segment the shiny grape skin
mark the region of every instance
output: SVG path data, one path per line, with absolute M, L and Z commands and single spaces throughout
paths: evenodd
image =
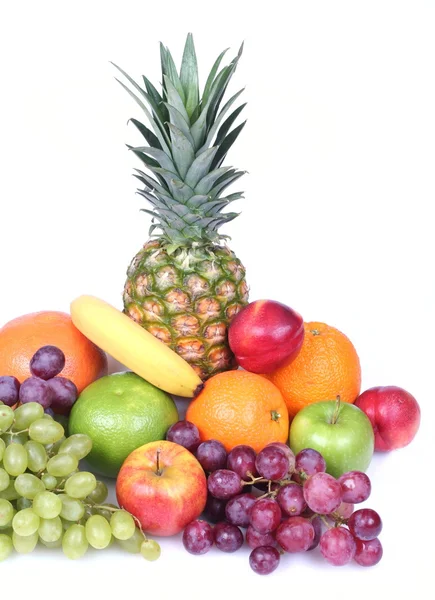
M 257 473 L 255 466 L 256 453 L 250 446 L 244 445 L 237 445 L 229 453 L 227 459 L 227 469 L 234 471 L 244 480 L 250 480 L 250 476 L 249 473 L 255 477 Z
M 320 539 L 320 550 L 324 558 L 331 564 L 335 566 L 342 566 L 349 563 L 354 557 L 356 550 L 356 542 L 350 531 L 342 527 L 333 527 L 323 533 Z
M 260 546 L 275 546 L 276 542 L 274 534 L 272 533 L 261 534 L 250 525 L 249 525 L 246 531 L 246 541 L 251 550 Z
M 288 474 L 290 465 L 287 457 L 284 451 L 275 446 L 267 446 L 257 454 L 255 463 L 256 469 L 260 476 L 268 480 L 277 481 L 283 479 Z
M 378 513 L 371 509 L 359 509 L 352 514 L 348 520 L 348 527 L 352 534 L 358 539 L 366 541 L 371 540 L 378 537 L 382 529 L 382 522 Z
M 312 543 L 308 549 L 306 551 L 310 551 L 316 548 L 319 544 L 323 529 L 322 528 L 322 522 L 320 518 L 321 517 L 315 517 L 311 519 L 310 520 L 314 530 L 314 538 Z
M 199 431 L 196 425 L 186 420 L 180 420 L 168 428 L 166 435 L 166 440 L 176 443 L 184 447 L 194 454 L 201 442 Z
M 270 447 L 271 446 L 276 447 L 283 451 L 286 455 L 288 460 L 289 460 L 289 467 L 288 471 L 291 475 L 294 472 L 295 468 L 295 456 L 293 452 L 287 444 L 280 442 L 272 442 L 266 445 L 266 447 Z
M 269 533 L 277 529 L 281 522 L 282 516 L 282 511 L 277 501 L 271 498 L 264 498 L 257 500 L 251 508 L 249 513 L 250 523 L 258 532 L 264 534 Z
M 78 397 L 78 390 L 75 384 L 69 379 L 62 377 L 56 377 L 46 382 L 52 391 L 52 400 L 51 407 L 55 413 L 60 415 L 69 416 L 72 408 Z
M 228 522 L 234 525 L 247 528 L 250 523 L 250 518 L 249 511 L 256 502 L 256 498 L 253 494 L 247 494 L 241 494 L 234 497 L 227 502 L 225 509 L 225 515 Z
M 311 448 L 307 448 L 300 451 L 295 458 L 295 471 L 293 478 L 301 484 L 305 478 L 319 472 L 326 472 L 326 462 L 321 454 L 317 451 Z M 300 477 L 301 471 L 306 477 Z
M 328 474 L 323 472 L 318 472 L 308 478 L 303 485 L 303 490 L 304 498 L 309 508 L 315 512 L 321 514 L 329 514 L 335 511 L 340 505 L 342 501 L 342 496 L 341 485 L 335 478 Z
M 227 500 L 241 493 L 243 487 L 241 478 L 235 472 L 225 469 L 220 469 L 210 474 L 207 481 L 208 491 L 216 498 Z
M 216 440 L 208 440 L 201 443 L 196 450 L 196 458 L 206 472 L 212 472 L 226 467 L 227 459 L 227 453 L 222 443 Z
M 344 519 L 348 519 L 354 511 L 354 505 L 349 503 L 343 502 L 342 502 L 338 508 L 334 511 L 334 516 L 335 514 Z
M 280 488 L 276 497 L 278 503 L 285 514 L 289 516 L 299 516 L 307 507 L 304 497 L 302 487 L 296 483 L 291 483 Z
M 0 401 L 7 406 L 11 407 L 15 405 L 18 401 L 19 396 L 20 382 L 15 377 L 11 376 L 0 376 Z
M 48 380 L 58 375 L 63 369 L 65 365 L 65 355 L 60 349 L 55 346 L 48 345 L 42 347 L 35 353 L 30 362 L 30 371 L 34 376 L 44 380 Z
M 204 516 L 209 522 L 216 523 L 225 519 L 226 517 L 226 507 L 227 501 L 219 499 L 214 497 L 210 494 L 208 494 L 206 504 L 204 511 Z
M 338 480 L 342 488 L 342 497 L 344 502 L 354 504 L 363 502 L 370 496 L 371 490 L 371 483 L 369 478 L 365 473 L 358 471 L 351 471 L 340 476 Z
M 224 552 L 231 553 L 237 551 L 243 544 L 244 540 L 242 532 L 237 526 L 224 522 L 220 522 L 215 525 L 213 529 L 214 543 L 218 549 Z
M 182 542 L 186 550 L 190 553 L 196 555 L 201 555 L 207 553 L 214 543 L 213 529 L 207 521 L 195 520 L 187 525 L 183 532 L 182 538 Z
M 37 377 L 32 376 L 24 381 L 20 386 L 19 397 L 20 402 L 23 404 L 31 402 L 38 402 L 44 409 L 50 407 L 52 403 L 53 394 L 47 382 Z
M 252 550 L 249 559 L 249 564 L 254 572 L 261 575 L 266 575 L 271 573 L 278 567 L 280 560 L 280 555 L 276 548 L 269 546 L 260 546 Z
M 311 522 L 305 518 L 297 516 L 299 517 L 291 517 L 281 523 L 276 532 L 275 536 L 278 543 L 284 550 L 291 553 L 296 552 L 303 552 L 308 550 L 313 543 L 315 536 L 315 531 Z
M 378 538 L 373 538 L 375 539 L 365 541 L 359 539 L 355 539 L 356 545 L 356 550 L 354 560 L 361 566 L 367 567 L 376 565 L 382 558 L 383 553 L 383 549 L 381 543 Z

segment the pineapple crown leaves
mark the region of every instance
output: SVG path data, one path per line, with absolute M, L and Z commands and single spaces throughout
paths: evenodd
M 137 192 L 150 203 L 152 210 L 142 209 L 153 218 L 149 235 L 158 236 L 154 232 L 158 230 L 172 252 L 180 246 L 216 243 L 227 236 L 218 233 L 219 228 L 239 215 L 234 212 L 222 212 L 230 203 L 244 197 L 241 191 L 223 197 L 225 189 L 245 173 L 231 167 L 222 166 L 229 150 L 241 132 L 246 122 L 233 126 L 247 103 L 231 109 L 243 91 L 239 91 L 221 105 L 230 80 L 235 71 L 243 50 L 243 43 L 235 58 L 226 66 L 220 67 L 227 49 L 223 51 L 215 61 L 206 81 L 202 96 L 199 88 L 198 67 L 192 34 L 189 33 L 185 43 L 180 72 L 178 72 L 169 49 L 160 43 L 160 52 L 162 76 L 162 93 L 143 75 L 143 88 L 118 66 L 113 63 L 130 85 L 116 79 L 137 103 L 146 115 L 149 127 L 136 119 L 130 119 L 144 138 L 146 146 L 127 146 L 143 163 L 147 172 L 136 169 L 134 176 L 145 186 Z

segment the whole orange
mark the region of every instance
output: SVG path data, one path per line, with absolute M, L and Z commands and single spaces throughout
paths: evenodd
M 359 358 L 351 341 L 341 332 L 337 329 L 320 322 L 304 323 L 305 333 L 304 341 L 298 356 L 288 365 L 280 368 L 267 376 L 281 391 L 287 406 L 290 418 L 294 417 L 296 413 L 306 405 L 316 402 L 334 399 L 339 395 L 342 402 L 353 403 L 359 395 L 361 384 L 361 371 Z
M 287 409 L 281 393 L 276 386 L 262 376 L 244 371 L 238 370 L 219 373 L 206 381 L 203 389 L 199 394 L 190 404 L 187 410 L 186 419 L 194 423 L 198 428 L 202 440 L 216 439 L 220 441 L 229 452 L 235 445 L 244 444 L 248 445 L 258 452 L 269 443 L 275 441 L 286 442 L 288 438 L 289 422 Z
M 54 311 L 45 311 L 29 314 L 16 318 L 4 325 L 0 332 L 0 375 L 13 375 L 21 382 L 30 376 L 29 363 L 34 353 L 41 347 L 45 345 L 53 345 L 58 347 L 64 352 L 66 359 L 65 368 L 61 371 L 61 376 L 71 379 L 75 384 L 80 392 L 92 382 L 102 376 L 107 374 L 108 367 L 106 354 L 85 337 L 73 324 L 70 316 L 66 313 Z

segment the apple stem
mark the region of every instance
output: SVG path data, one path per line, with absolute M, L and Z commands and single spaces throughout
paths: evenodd
M 331 420 L 331 424 L 335 424 L 337 423 L 341 405 L 341 400 L 340 395 L 337 395 L 336 400 L 336 404 L 334 412 Z
M 156 464 L 157 468 L 156 473 L 159 477 L 160 476 L 162 475 L 162 471 L 160 468 L 160 463 L 159 459 L 161 450 L 159 449 L 157 449 Z

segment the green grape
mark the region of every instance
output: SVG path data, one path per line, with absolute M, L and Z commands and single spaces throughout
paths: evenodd
M 46 450 L 42 444 L 38 442 L 32 441 L 28 441 L 24 446 L 26 450 L 28 458 L 28 469 L 33 472 L 37 473 L 45 469 L 47 462 L 48 457 L 47 456 Z
M 38 542 L 38 533 L 36 532 L 28 536 L 22 536 L 13 531 L 12 536 L 12 540 L 15 551 L 21 554 L 26 554 L 32 552 L 35 548 Z
M 52 519 L 40 519 L 40 525 L 38 531 L 39 537 L 43 540 L 47 542 L 54 542 L 61 538 L 63 533 L 63 529 L 62 522 L 59 516 Z
M 14 411 L 9 407 L 3 404 L 0 408 L 0 434 L 8 430 L 12 424 L 14 420 Z
M 97 482 L 96 488 L 87 496 L 87 500 L 89 500 L 94 503 L 99 504 L 103 503 L 106 499 L 108 495 L 108 489 L 104 482 L 98 481 Z
M 24 444 L 28 441 L 28 437 L 27 432 L 25 432 L 17 434 L 12 432 L 13 431 L 9 431 L 5 433 L 4 432 L 3 437 L 6 446 L 8 446 L 12 444 L 18 444 L 24 446 Z
M 14 482 L 14 480 L 10 480 L 8 487 L 4 490 L 0 492 L 0 498 L 5 499 L 11 501 L 18 499 L 20 497 L 18 493 L 15 489 Z
M 60 453 L 50 458 L 47 464 L 46 468 L 48 473 L 56 477 L 66 477 L 78 468 L 78 460 L 75 456 L 66 454 L 64 453 Z
M 39 478 L 34 475 L 27 473 L 25 473 L 20 475 L 16 478 L 14 483 L 16 491 L 20 494 L 21 497 L 28 499 L 33 499 L 37 493 L 45 490 L 44 484 Z
M 86 498 L 96 487 L 96 479 L 94 475 L 89 472 L 84 471 L 73 474 L 66 482 L 65 487 L 66 493 L 73 498 L 77 498 L 82 499 Z
M 49 419 L 41 418 L 32 423 L 29 428 L 29 436 L 31 440 L 44 444 L 54 444 L 64 436 L 64 428 L 58 423 L 50 418 Z
M 44 473 L 41 478 L 41 480 L 47 490 L 52 490 L 56 488 L 58 484 L 58 481 L 56 477 L 47 473 Z
M 92 515 L 87 521 L 85 527 L 87 540 L 92 547 L 96 549 L 104 549 L 110 544 L 112 534 L 110 526 L 106 519 L 100 515 Z
M 6 445 L 3 439 L 0 436 L 0 462 L 2 461 L 4 452 Z
M 0 534 L 0 562 L 4 560 L 12 553 L 13 549 L 13 545 L 12 540 L 9 536 L 4 534 Z
M 140 553 L 141 549 L 142 542 L 144 541 L 144 537 L 142 533 L 139 528 L 136 528 L 132 537 L 126 540 L 118 540 L 118 544 L 125 550 L 130 553 Z
M 71 559 L 77 559 L 83 556 L 86 552 L 88 548 L 88 543 L 86 536 L 85 527 L 82 525 L 72 524 L 65 532 L 62 541 L 62 548 L 65 555 Z
M 47 542 L 42 539 L 40 539 L 41 543 L 48 548 L 58 548 L 62 547 L 62 535 L 59 539 L 53 542 Z
M 26 429 L 28 429 L 32 422 L 40 418 L 44 415 L 44 409 L 39 403 L 33 402 L 29 402 L 18 407 L 15 411 L 15 420 L 13 428 L 16 431 L 20 431 Z
M 61 499 L 62 505 L 62 509 L 60 513 L 60 517 L 69 521 L 78 521 L 84 516 L 85 512 L 85 507 L 82 501 L 72 498 L 65 494 L 59 494 L 57 497 Z
M 13 518 L 12 523 L 12 527 L 15 532 L 22 536 L 26 536 L 34 534 L 38 529 L 40 523 L 40 519 L 38 515 L 34 512 L 32 508 L 26 508 L 16 513 Z
M 0 493 L 4 490 L 9 486 L 10 480 L 9 474 L 2 468 L 0 466 Z
M 90 452 L 92 448 L 92 441 L 90 437 L 84 434 L 74 434 L 67 438 L 61 445 L 59 449 L 59 453 L 65 453 L 74 455 L 79 460 L 85 458 Z
M 110 525 L 113 536 L 118 539 L 123 540 L 127 540 L 133 536 L 136 527 L 135 522 L 131 514 L 123 510 L 118 510 L 112 514 L 110 521 Z
M 110 522 L 112 515 L 114 511 L 109 509 L 112 509 L 119 510 L 119 507 L 113 504 L 111 504 L 107 503 L 103 505 L 103 507 L 97 509 L 98 514 L 99 514 L 105 518 L 106 520 Z
M 44 519 L 52 519 L 56 517 L 60 514 L 62 507 L 62 502 L 60 498 L 54 493 L 49 491 L 40 491 L 33 499 L 33 511 L 40 517 Z
M 3 458 L 3 463 L 4 469 L 10 474 L 8 475 L 17 476 L 25 472 L 28 464 L 27 453 L 24 447 L 18 444 L 10 444 L 5 450 Z
M 4 499 L 0 499 L 0 526 L 5 526 L 9 524 L 13 517 L 15 512 L 13 505 L 9 501 Z
M 154 540 L 149 539 L 145 539 L 141 545 L 140 551 L 142 555 L 146 560 L 151 561 L 155 561 L 160 557 L 161 551 L 160 545 Z
M 32 501 L 26 498 L 21 497 L 16 500 L 16 504 L 17 510 L 22 510 L 26 508 L 28 508 L 32 506 Z
M 47 447 L 47 453 L 51 456 L 56 455 L 59 451 L 59 449 L 62 444 L 65 440 L 65 435 L 63 435 L 56 443 L 50 444 Z

